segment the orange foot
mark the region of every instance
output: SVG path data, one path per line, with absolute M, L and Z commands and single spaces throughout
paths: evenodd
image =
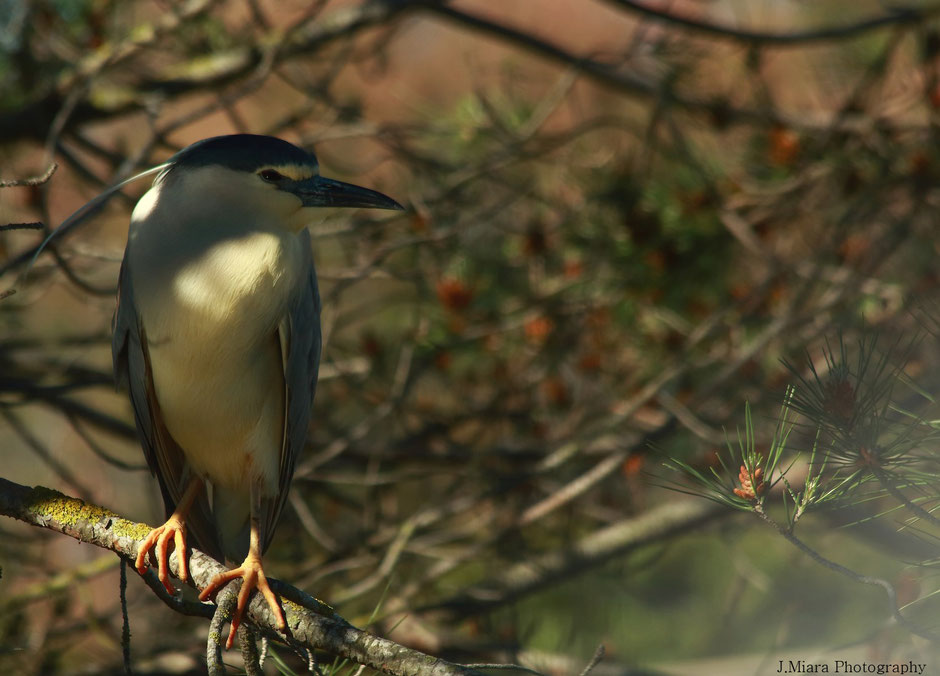
M 147 566 L 147 555 L 155 546 L 158 569 L 158 577 L 169 594 L 175 594 L 175 590 L 169 580 L 168 563 L 168 546 L 172 540 L 179 558 L 179 577 L 185 583 L 189 578 L 186 536 L 186 530 L 183 521 L 174 514 L 161 526 L 152 530 L 140 545 L 138 549 L 135 565 L 138 572 L 143 575 Z
M 251 592 L 255 589 L 260 590 L 275 616 L 278 629 L 282 631 L 286 630 L 287 624 L 282 610 L 277 601 L 277 597 L 271 589 L 264 574 L 260 556 L 250 551 L 248 555 L 240 567 L 222 573 L 213 578 L 208 585 L 199 595 L 200 601 L 205 601 L 216 593 L 228 582 L 239 577 L 243 578 L 243 583 L 237 599 L 237 606 L 231 624 L 231 628 L 226 644 L 226 650 L 231 648 L 238 628 L 242 620 Z

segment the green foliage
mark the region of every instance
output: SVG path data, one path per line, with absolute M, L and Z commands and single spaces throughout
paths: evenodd
M 671 483 L 672 488 L 707 498 L 733 508 L 748 511 L 763 507 L 778 481 L 786 486 L 781 493 L 790 531 L 805 512 L 829 503 L 851 504 L 903 490 L 918 492 L 912 503 L 932 503 L 939 499 L 930 466 L 938 437 L 932 425 L 912 410 L 901 407 L 893 396 L 896 385 L 907 381 L 900 366 L 891 366 L 889 358 L 902 359 L 914 349 L 918 339 L 911 340 L 905 348 L 896 344 L 885 352 L 878 351 L 876 337 L 861 339 L 853 362 L 840 335 L 837 351 L 827 346 L 823 353 L 825 369 L 821 374 L 810 357 L 806 358 L 807 377 L 792 363 L 785 364 L 799 383 L 789 389 L 767 451 L 758 448 L 749 406 L 745 408 L 744 433 L 739 432 L 737 446 L 728 445 L 728 453 L 718 455 L 718 464 L 704 472 L 679 459 L 666 459 L 666 465 L 687 475 L 699 489 L 683 487 L 682 483 Z M 812 442 L 810 449 L 804 453 L 788 448 L 788 440 L 797 425 Z M 806 475 L 801 490 L 794 489 L 786 476 L 806 454 L 800 466 Z M 793 413 L 801 417 L 793 422 Z
M 737 445 L 728 442 L 728 452 L 717 456 L 718 466 L 710 466 L 706 473 L 679 459 L 668 458 L 664 461 L 667 468 L 682 472 L 692 479 L 699 490 L 687 488 L 682 484 L 673 482 L 668 486 L 682 492 L 703 497 L 732 508 L 749 512 L 757 505 L 764 505 L 776 483 L 786 480 L 786 475 L 793 465 L 792 461 L 784 468 L 782 464 L 793 425 L 788 419 L 790 392 L 782 408 L 772 440 L 766 450 L 758 447 L 750 406 L 745 404 L 744 429 L 737 432 Z M 798 494 L 793 492 L 787 483 L 787 494 L 794 503 L 801 506 L 816 487 L 808 474 L 806 490 Z

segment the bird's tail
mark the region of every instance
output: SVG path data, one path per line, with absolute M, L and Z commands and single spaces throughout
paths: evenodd
M 217 525 L 219 538 L 223 553 L 226 559 L 240 564 L 248 554 L 250 535 L 250 512 L 243 493 L 230 491 L 214 486 L 213 495 L 213 514 Z

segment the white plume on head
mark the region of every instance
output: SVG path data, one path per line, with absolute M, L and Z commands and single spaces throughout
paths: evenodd
M 105 204 L 114 194 L 127 185 L 137 180 L 165 170 L 171 163 L 165 163 L 146 170 L 111 186 L 75 211 L 57 228 L 49 234 L 37 248 L 21 276 L 16 286 L 25 283 L 28 274 L 44 249 L 52 240 L 63 236 L 82 223 L 91 215 Z

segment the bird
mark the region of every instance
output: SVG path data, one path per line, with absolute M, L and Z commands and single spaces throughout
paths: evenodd
M 281 631 L 287 629 L 283 612 L 261 565 L 287 497 L 297 459 L 304 445 L 316 387 L 321 348 L 320 300 L 308 226 L 318 207 L 349 207 L 403 210 L 399 203 L 380 192 L 320 176 L 316 155 L 282 139 L 265 135 L 233 134 L 204 139 L 182 149 L 170 158 L 133 210 L 119 278 L 117 305 L 113 320 L 112 356 L 117 383 L 128 390 L 139 439 L 150 468 L 158 481 L 166 512 L 166 523 L 151 530 L 138 549 L 135 565 L 141 575 L 147 570 L 149 553 L 154 550 L 159 579 L 171 595 L 175 593 L 168 574 L 169 549 L 176 548 L 180 580 L 189 581 L 189 536 L 200 549 L 219 561 L 241 564 L 213 578 L 198 596 L 204 602 L 237 577 L 243 580 L 226 645 L 230 649 L 253 590 L 262 592 Z

